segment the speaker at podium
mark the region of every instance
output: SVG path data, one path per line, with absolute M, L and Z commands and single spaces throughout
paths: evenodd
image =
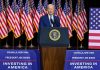
M 41 60 L 42 70 L 64 70 L 65 54 L 66 56 L 65 52 L 66 53 L 67 46 L 69 45 L 68 30 L 67 28 L 59 27 L 44 27 L 40 29 L 39 32 L 39 41 L 38 39 L 39 43 L 41 58 Z

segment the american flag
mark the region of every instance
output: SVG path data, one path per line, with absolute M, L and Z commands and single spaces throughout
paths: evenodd
M 57 5 L 57 14 L 61 20 L 61 18 L 60 18 L 62 11 L 61 4 L 61 0 L 57 0 L 56 7 Z
M 25 27 L 24 21 L 24 17 L 23 19 L 24 14 L 23 13 L 24 10 L 23 7 L 24 9 L 23 5 L 24 7 L 22 0 L 18 0 L 19 13 L 20 21 L 20 25 L 21 31 L 20 29 L 21 34 L 24 33 L 24 25 Z
M 30 8 L 30 14 L 32 18 L 32 24 L 34 32 L 35 34 L 36 30 L 36 29 L 34 21 L 34 17 L 36 12 L 36 8 L 34 2 L 34 0 L 30 0 L 30 6 L 31 10 Z
M 25 26 L 24 27 L 25 33 L 28 40 L 28 41 L 32 39 L 34 36 L 33 37 L 33 32 L 32 19 L 30 15 L 30 12 L 29 1 L 27 0 L 26 1 L 23 13 L 23 17 L 22 17 L 24 22 L 23 22 Z
M 66 23 L 68 28 L 69 38 L 72 37 L 72 12 L 70 7 L 67 2 L 66 7 L 66 18 L 67 16 Z
M 0 38 L 2 39 L 8 36 L 8 31 L 7 27 L 6 16 L 3 6 L 3 0 L 0 0 Z
M 89 28 L 89 48 L 92 49 L 100 49 L 100 8 L 91 8 L 90 11 L 90 16 L 89 21 L 90 19 Z
M 84 35 L 83 26 L 84 28 L 83 23 L 83 18 L 82 13 L 79 7 L 78 3 L 77 2 L 76 6 L 73 19 L 73 25 L 72 23 L 73 28 L 73 30 L 74 28 L 77 33 L 77 35 L 80 41 L 82 41 L 84 39 Z
M 18 5 L 20 9 L 23 7 L 23 3 L 22 0 L 18 0 Z
M 40 0 L 38 4 L 37 10 L 40 15 L 40 17 L 44 15 L 45 15 L 44 8 L 43 10 L 42 0 Z
M 60 19 L 61 28 L 62 27 L 66 27 L 66 23 L 64 22 L 66 22 L 66 18 L 63 10 L 62 9 L 61 4 L 61 0 L 57 0 L 57 6 L 56 4 L 57 8 L 57 14 Z
M 54 15 L 57 16 L 58 14 L 57 10 L 57 6 L 55 4 L 55 0 L 52 0 L 52 3 L 55 7 Z
M 17 38 L 21 36 L 21 34 L 20 29 L 21 31 L 20 25 L 20 21 L 19 12 L 19 8 L 17 4 L 16 5 L 16 0 L 14 0 L 14 2 L 12 4 L 12 9 L 14 13 L 14 15 L 15 15 L 13 19 L 15 20 L 14 23 L 15 24 L 14 33 L 15 38 Z
M 83 21 L 83 16 L 81 10 L 82 12 L 81 7 L 80 3 L 79 3 L 78 7 L 78 11 L 77 24 L 77 36 L 81 42 L 84 38 L 84 28 L 83 23 L 84 19 Z
M 36 10 L 34 2 L 34 0 L 30 0 L 30 4 L 31 10 L 30 11 L 32 15 L 32 17 L 33 19 L 36 11 Z
M 81 0 L 81 7 L 82 11 L 80 12 L 82 12 L 83 20 L 83 24 L 84 28 L 83 29 L 84 33 L 87 32 L 88 29 L 87 24 L 86 11 L 84 7 L 84 0 Z
M 66 22 L 67 18 L 66 17 L 66 3 L 65 3 L 63 11 L 62 9 L 61 12 L 62 10 L 60 18 L 61 27 L 67 27 Z
M 72 26 L 74 30 L 75 28 L 76 33 L 77 31 L 77 24 L 78 12 L 78 4 L 76 4 L 76 6 L 74 14 Z
M 43 11 L 46 15 L 47 14 L 47 10 L 48 0 L 45 0 L 43 4 Z
M 41 9 L 41 2 L 40 4 L 41 0 L 39 0 L 38 6 L 36 11 L 35 14 L 33 22 L 34 22 L 37 33 L 38 31 L 39 26 L 39 22 L 42 12 L 41 11 L 42 7 Z
M 7 21 L 9 25 L 11 31 L 12 30 L 14 34 L 15 24 L 14 23 L 15 19 L 14 21 L 14 16 L 15 16 L 13 11 L 12 8 L 14 7 L 10 7 L 9 2 L 9 0 L 7 0 L 6 5 L 7 3 L 7 11 L 6 9 L 7 15 Z M 13 6 L 13 5 L 12 4 L 12 6 Z

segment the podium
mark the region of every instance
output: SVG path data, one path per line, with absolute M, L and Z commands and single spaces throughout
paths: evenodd
M 68 32 L 67 28 L 55 27 L 43 27 L 45 28 L 41 28 L 39 31 L 39 44 L 40 48 L 41 60 L 42 70 L 64 70 L 64 66 L 66 51 L 67 47 L 69 43 L 68 36 Z

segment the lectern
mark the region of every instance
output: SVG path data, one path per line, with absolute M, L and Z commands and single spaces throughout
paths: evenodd
M 42 70 L 64 70 L 65 54 L 66 56 L 65 52 L 66 54 L 66 49 L 69 43 L 68 35 L 68 31 L 67 28 L 57 27 L 43 27 L 45 28 L 41 28 L 39 31 L 39 43 L 41 56 L 41 60 Z

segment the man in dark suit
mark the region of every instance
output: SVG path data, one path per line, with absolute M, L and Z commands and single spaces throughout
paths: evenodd
M 47 14 L 41 17 L 40 20 L 39 24 L 39 28 L 44 27 L 60 27 L 60 21 L 59 17 L 54 15 L 54 9 L 55 11 L 54 6 L 53 4 L 49 4 L 47 7 Z

